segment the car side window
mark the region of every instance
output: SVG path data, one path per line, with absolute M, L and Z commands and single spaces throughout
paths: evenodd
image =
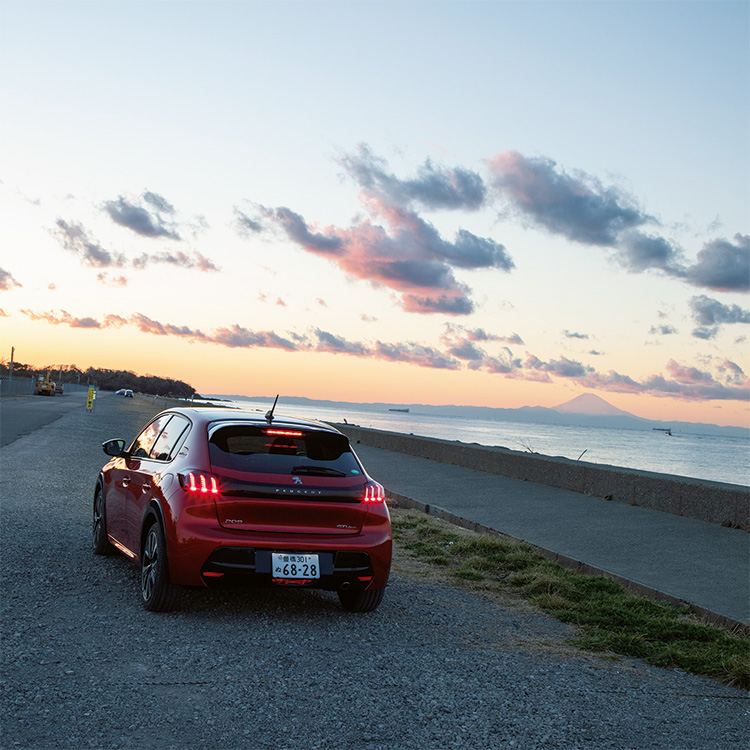
M 191 423 L 185 418 L 179 415 L 173 415 L 169 421 L 163 428 L 153 445 L 149 453 L 149 457 L 156 460 L 165 461 L 173 457 L 182 441 L 187 434 L 187 430 Z
M 148 458 L 151 450 L 157 438 L 172 415 L 167 414 L 160 417 L 149 424 L 136 438 L 131 446 L 129 451 L 131 456 L 137 458 Z

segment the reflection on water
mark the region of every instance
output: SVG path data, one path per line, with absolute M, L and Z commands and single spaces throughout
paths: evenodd
M 750 486 L 750 445 L 746 439 L 711 435 L 697 435 L 675 432 L 670 436 L 646 427 L 642 430 L 593 427 L 580 427 L 422 415 L 413 411 L 407 413 L 293 404 L 277 407 L 277 416 L 286 413 L 327 422 L 341 423 L 345 421 L 359 426 L 417 435 L 506 448 L 599 463 Z M 243 400 L 234 402 L 238 406 L 267 412 L 271 404 Z

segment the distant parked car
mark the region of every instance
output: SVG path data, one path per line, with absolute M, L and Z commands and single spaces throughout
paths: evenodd
M 129 389 L 120 389 L 116 392 L 115 396 L 116 395 L 133 398 L 133 391 Z
M 140 565 L 141 598 L 146 609 L 159 612 L 174 607 L 181 586 L 211 586 L 230 582 L 261 586 L 308 587 L 335 591 L 344 609 L 357 612 L 373 611 L 382 600 L 391 564 L 392 539 L 390 519 L 382 486 L 370 477 L 343 434 L 324 423 L 241 410 L 208 408 L 173 408 L 158 414 L 127 447 L 123 439 L 108 440 L 102 447 L 111 460 L 103 467 L 95 486 L 93 506 L 93 549 L 99 555 L 118 550 Z

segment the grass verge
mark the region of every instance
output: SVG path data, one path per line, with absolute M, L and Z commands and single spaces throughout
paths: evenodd
M 689 609 L 636 596 L 611 579 L 581 574 L 548 560 L 528 545 L 493 536 L 470 532 L 416 511 L 395 510 L 392 515 L 395 544 L 423 562 L 439 567 L 443 575 L 477 589 L 525 599 L 557 619 L 576 626 L 578 635 L 574 642 L 585 649 L 641 658 L 656 666 L 678 668 L 748 690 L 750 686 L 750 638 L 741 633 L 701 623 L 689 613 Z

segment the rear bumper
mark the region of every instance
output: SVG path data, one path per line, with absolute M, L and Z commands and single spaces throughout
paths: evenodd
M 335 591 L 362 590 L 370 586 L 375 578 L 375 569 L 369 554 L 363 551 L 342 551 L 294 550 L 298 553 L 317 554 L 320 577 L 305 579 L 286 579 L 272 571 L 271 554 L 279 550 L 242 547 L 222 547 L 215 550 L 203 566 L 201 572 L 204 583 L 209 586 L 228 585 L 268 586 L 272 585 L 301 586 Z
M 258 534 L 228 530 L 218 526 L 185 536 L 167 538 L 170 579 L 175 584 L 193 586 L 211 586 L 233 583 L 255 586 L 274 585 L 270 562 L 272 552 L 285 552 L 302 554 L 318 554 L 320 561 L 320 577 L 304 584 L 290 583 L 285 585 L 301 585 L 330 590 L 385 588 L 390 572 L 392 549 L 390 523 L 380 523 L 374 526 L 365 526 L 360 533 L 345 537 L 337 536 Z

